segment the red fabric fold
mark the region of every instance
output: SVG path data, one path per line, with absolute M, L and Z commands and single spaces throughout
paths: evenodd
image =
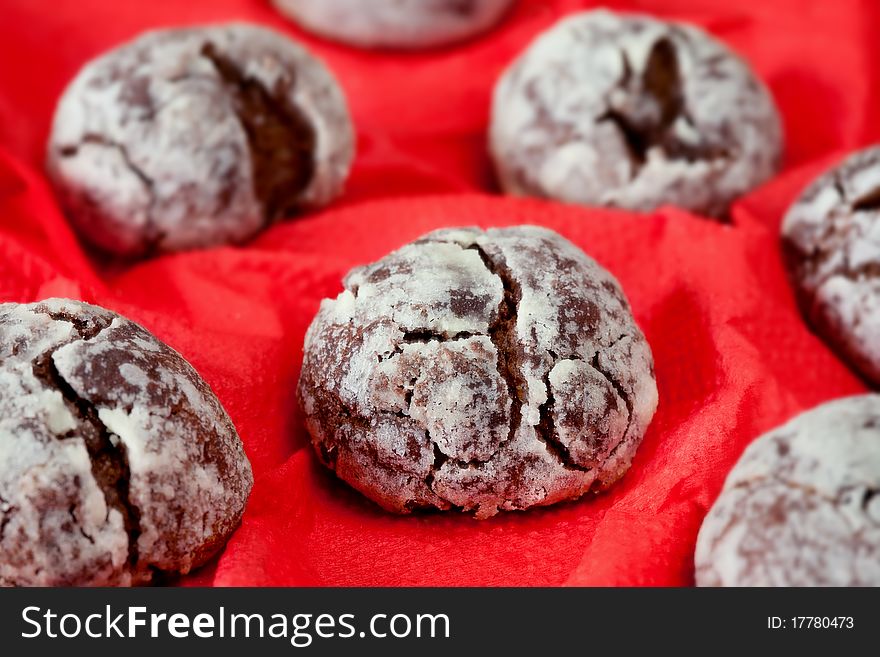
M 647 216 L 497 196 L 484 143 L 491 88 L 501 69 L 536 34 L 564 14 L 594 4 L 569 0 L 523 0 L 495 32 L 461 47 L 418 54 L 365 53 L 310 37 L 284 21 L 262 0 L 116 2 L 100 0 L 45 5 L 24 0 L 6 0 L 0 56 L 0 302 L 68 296 L 98 303 L 130 316 L 185 355 L 213 387 L 236 424 L 254 466 L 257 481 L 241 527 L 216 562 L 181 581 L 188 585 L 691 585 L 692 555 L 699 524 L 735 460 L 758 434 L 823 401 L 866 389 L 805 326 L 796 309 L 779 256 L 778 229 L 783 211 L 810 179 L 849 151 L 879 140 L 880 66 L 874 36 L 880 26 L 880 5 L 869 1 L 775 0 L 730 6 L 710 0 L 622 0 L 604 5 L 699 23 L 741 52 L 770 87 L 783 113 L 787 137 L 786 167 L 776 178 L 735 205 L 733 225 L 719 225 L 668 207 Z M 504 226 L 522 223 L 547 225 L 573 241 L 619 277 L 655 355 L 661 406 L 630 471 L 609 493 L 548 509 L 501 515 L 485 522 L 448 513 L 398 518 L 383 512 L 322 470 L 311 452 L 294 396 L 304 333 L 322 297 L 338 294 L 346 270 L 380 256 L 429 230 L 454 225 Z M 273 227 L 249 245 L 167 256 L 126 266 L 109 265 L 81 249 L 59 209 L 42 172 L 42 155 L 55 100 L 85 60 L 149 27 L 243 19 L 269 24 L 307 43 L 337 74 L 349 98 L 359 135 L 357 159 L 345 197 L 324 211 Z

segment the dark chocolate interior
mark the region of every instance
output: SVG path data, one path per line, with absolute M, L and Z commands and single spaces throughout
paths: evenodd
M 301 195 L 313 178 L 315 170 L 314 159 L 316 140 L 314 128 L 301 110 L 288 100 L 287 93 L 294 82 L 279 83 L 271 92 L 262 83 L 244 74 L 238 64 L 220 52 L 216 46 L 209 42 L 202 47 L 201 54 L 212 62 L 233 100 L 236 112 L 247 135 L 254 174 L 255 194 L 262 204 L 267 222 L 298 211 L 301 205 Z

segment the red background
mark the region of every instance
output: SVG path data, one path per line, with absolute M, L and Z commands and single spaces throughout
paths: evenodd
M 484 144 L 491 88 L 502 68 L 538 33 L 564 14 L 595 3 L 571 0 L 523 1 L 492 34 L 461 47 L 418 54 L 367 53 L 311 38 L 283 20 L 262 0 L 35 1 L 0 0 L 0 301 L 30 301 L 54 295 L 93 301 L 132 317 L 184 354 L 212 385 L 238 428 L 255 471 L 256 483 L 242 525 L 218 559 L 182 583 L 229 585 L 687 585 L 693 582 L 692 553 L 701 520 L 742 449 L 762 432 L 822 401 L 865 389 L 802 324 L 778 257 L 778 228 L 783 211 L 808 181 L 847 152 L 878 140 L 880 129 L 880 4 L 872 0 L 768 0 L 736 3 L 711 0 L 607 0 L 604 5 L 696 22 L 741 52 L 770 87 L 782 111 L 787 137 L 785 168 L 779 176 L 735 205 L 733 226 L 723 226 L 668 208 L 646 216 L 498 197 Z M 630 472 L 613 490 L 596 498 L 482 521 L 458 515 L 389 516 L 317 466 L 294 401 L 303 337 L 321 297 L 337 295 L 343 273 L 437 227 L 467 224 L 490 226 L 524 223 L 547 225 L 575 242 L 619 277 L 654 351 L 661 405 Z M 67 82 L 88 59 L 149 27 L 245 19 L 273 26 L 303 41 L 331 66 L 348 95 L 358 134 L 358 154 L 346 194 L 331 209 L 274 227 L 247 246 L 168 256 L 124 267 L 95 264 L 73 237 L 46 183 L 40 162 L 55 102 Z

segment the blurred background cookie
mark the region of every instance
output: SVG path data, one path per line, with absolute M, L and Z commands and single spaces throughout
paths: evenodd
M 649 210 L 668 203 L 711 217 L 723 217 L 732 201 L 769 178 L 779 167 L 783 145 L 780 119 L 769 92 L 740 57 L 707 33 L 689 24 L 664 22 L 650 17 L 597 10 L 569 16 L 539 36 L 503 74 L 495 89 L 490 128 L 490 146 L 501 185 L 507 193 L 544 197 L 579 204 Z
M 179 354 L 136 324 L 108 310 L 63 298 L 32 304 L 0 303 L 0 586 L 130 585 L 149 581 L 155 573 L 187 573 L 219 551 L 239 522 L 253 482 L 250 465 L 232 422 L 207 384 Z
M 255 235 L 274 220 L 328 203 L 341 192 L 354 153 L 353 130 L 342 91 L 327 68 L 300 46 L 273 31 L 244 23 L 149 32 L 87 64 L 64 92 L 56 111 L 48 147 L 48 171 L 73 225 L 86 240 L 111 253 L 133 255 L 241 242 Z
M 297 22 L 305 29 L 330 39 L 362 47 L 414 49 L 444 46 L 470 38 L 487 30 L 497 23 L 516 0 L 272 0 L 280 12 Z
M 322 461 L 344 480 L 388 510 L 404 513 L 420 508 L 472 510 L 479 517 L 572 499 L 612 484 L 625 473 L 655 411 L 657 396 L 651 351 L 616 280 L 574 245 L 548 229 L 525 226 L 484 231 L 472 227 L 435 231 L 372 264 L 351 271 L 344 281 L 345 289 L 335 300 L 325 300 L 307 333 L 299 395 L 313 443 Z
M 728 476 L 721 493 L 702 524 L 696 546 L 696 584 L 703 586 L 880 586 L 880 395 L 865 395 L 829 402 L 801 415 L 751 444 Z
M 837 352 L 874 385 L 880 385 L 880 147 L 872 147 L 852 155 L 810 185 L 787 212 L 782 225 L 782 244 L 789 273 L 802 312 L 810 324 Z

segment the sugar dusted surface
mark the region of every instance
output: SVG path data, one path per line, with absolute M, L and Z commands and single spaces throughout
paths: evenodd
M 880 395 L 864 395 L 829 402 L 799 416 L 751 444 L 727 478 L 723 490 L 704 521 L 698 537 L 695 560 L 697 585 L 711 586 L 880 586 L 880 403 Z
M 235 429 L 213 393 L 184 359 L 141 327 L 107 310 L 68 300 L 52 299 L 36 304 L 0 303 L 0 469 L 0 585 L 126 585 L 149 579 L 154 569 L 185 573 L 219 547 L 238 522 L 252 483 L 251 471 Z M 88 424 L 74 400 L 93 406 L 115 449 L 124 454 L 130 473 L 126 482 L 128 505 L 140 517 L 137 537 L 126 528 L 120 511 L 108 504 L 83 436 Z M 36 375 L 41 360 L 50 359 L 61 382 Z
M 56 111 L 47 153 L 48 170 L 73 222 L 91 241 L 110 251 L 137 254 L 150 249 L 169 251 L 245 240 L 265 226 L 264 209 L 256 196 L 248 137 L 215 65 L 201 50 L 209 43 L 225 56 L 245 66 L 244 74 L 272 93 L 281 88 L 289 103 L 305 115 L 315 134 L 314 173 L 300 196 L 303 207 L 324 205 L 340 192 L 353 155 L 353 131 L 341 90 L 326 67 L 299 45 L 269 29 L 236 23 L 224 25 L 152 31 L 87 63 L 63 94 Z
M 812 183 L 786 213 L 782 228 L 782 238 L 790 275 L 803 313 L 814 328 L 828 341 L 860 372 L 875 384 L 880 384 L 880 148 L 872 147 L 854 154 Z
M 345 279 L 345 290 L 334 300 L 325 300 L 307 334 L 299 394 L 317 453 L 341 478 L 388 509 L 402 513 L 421 507 L 460 508 L 485 518 L 500 511 L 548 504 L 612 484 L 625 472 L 655 410 L 657 393 L 650 350 L 615 279 L 582 252 L 551 230 L 526 226 L 508 229 L 450 229 L 433 232 L 374 263 L 352 271 Z
M 360 0 L 272 0 L 279 11 L 300 23 L 304 28 L 329 38 L 364 47 L 421 48 L 444 45 L 479 34 L 496 23 L 512 4 L 514 0 L 371 0 L 367 2 Z
M 771 97 L 743 60 L 721 43 L 692 25 L 662 22 L 646 16 L 597 10 L 571 15 L 538 37 L 501 77 L 495 91 L 490 133 L 490 146 L 503 188 L 512 194 L 547 197 L 574 203 L 649 210 L 666 203 L 714 216 L 723 215 L 731 201 L 770 177 L 777 170 L 782 148 L 781 124 Z M 631 123 L 656 123 L 662 109 L 644 90 L 647 66 L 657 44 L 671 45 L 681 86 L 681 106 L 663 138 L 674 147 L 648 143 L 642 162 L 635 159 L 626 133 L 608 115 L 622 115 Z

